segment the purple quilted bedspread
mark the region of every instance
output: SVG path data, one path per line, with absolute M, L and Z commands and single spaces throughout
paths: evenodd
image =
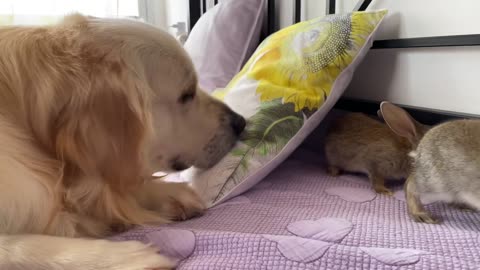
M 427 209 L 444 220 L 441 225 L 434 225 L 415 223 L 407 216 L 403 193 L 400 185 L 394 186 L 395 196 L 378 195 L 372 192 L 366 178 L 359 176 L 345 175 L 335 178 L 327 176 L 320 157 L 312 153 L 300 149 L 258 185 L 246 193 L 211 209 L 202 217 L 167 226 L 139 228 L 115 237 L 120 240 L 131 239 L 154 242 L 164 253 L 180 260 L 179 269 L 379 269 L 480 269 L 480 214 L 458 210 L 441 203 L 427 204 Z

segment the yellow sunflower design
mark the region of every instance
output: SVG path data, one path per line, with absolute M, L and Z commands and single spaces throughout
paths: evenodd
M 283 103 L 294 103 L 296 112 L 305 108 L 312 110 L 318 109 L 328 96 L 337 77 L 352 61 L 369 36 L 387 12 L 383 10 L 378 12 L 355 12 L 350 14 L 336 15 L 331 15 L 299 23 L 283 29 L 273 34 L 261 44 L 242 70 L 225 89 L 220 90 L 214 95 L 222 99 L 244 77 L 257 81 L 258 85 L 256 92 L 261 102 L 270 101 L 277 98 L 281 98 Z

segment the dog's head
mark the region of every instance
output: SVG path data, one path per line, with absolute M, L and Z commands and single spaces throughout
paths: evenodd
M 199 87 L 193 65 L 186 53 L 176 40 L 168 34 L 151 26 L 137 22 L 125 20 L 107 20 L 87 18 L 76 15 L 65 20 L 61 31 L 74 32 L 63 43 L 76 47 L 75 52 L 82 65 L 75 67 L 67 67 L 66 74 L 72 73 L 73 81 L 66 81 L 64 86 L 76 88 L 66 93 L 71 95 L 63 107 L 58 109 L 58 117 L 54 124 L 57 128 L 56 143 L 56 150 L 64 159 L 84 172 L 94 171 L 107 180 L 117 182 L 134 181 L 141 177 L 145 178 L 157 171 L 176 171 L 185 169 L 191 166 L 206 168 L 213 166 L 232 148 L 245 126 L 245 120 L 222 103 L 202 91 Z

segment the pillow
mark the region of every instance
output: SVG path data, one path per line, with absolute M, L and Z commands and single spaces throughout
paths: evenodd
M 355 69 L 365 56 L 371 46 L 375 32 L 387 11 L 381 10 L 329 16 L 299 23 L 276 32 L 266 39 L 257 49 L 240 73 L 230 82 L 226 88 L 215 91 L 213 95 L 223 100 L 235 111 L 247 118 L 247 126 L 239 142 L 230 153 L 211 169 L 204 171 L 192 168 L 181 173 L 179 177 L 192 182 L 194 187 L 211 207 L 246 191 L 261 180 L 292 153 L 322 120 L 342 94 L 350 82 Z
M 228 83 L 241 69 L 243 65 L 253 52 L 259 43 L 264 8 L 265 4 L 264 0 L 226 0 L 221 2 L 206 12 L 197 22 L 189 35 L 184 47 L 191 57 L 199 77 L 199 84 L 205 91 L 210 92 L 219 87 L 224 88 Z

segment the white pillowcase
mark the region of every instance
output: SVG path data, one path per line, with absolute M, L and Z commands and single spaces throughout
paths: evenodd
M 210 207 L 217 205 L 246 191 L 259 182 L 289 156 L 321 122 L 343 93 L 351 81 L 354 72 L 371 47 L 374 35 L 387 12 L 387 10 L 330 15 L 302 22 L 280 30 L 269 37 L 260 45 L 243 68 L 224 89 L 217 89 L 213 94 L 247 119 L 247 125 L 238 143 L 221 161 L 208 170 L 188 169 L 180 174 L 179 179 L 190 182 Z
M 243 65 L 253 52 L 257 46 L 259 42 L 262 25 L 263 12 L 265 4 L 265 0 L 226 0 L 221 2 L 206 12 L 197 22 L 189 35 L 184 47 L 191 57 L 199 77 L 199 85 L 206 91 L 210 93 L 217 88 L 224 88 L 230 81 L 241 69 Z

